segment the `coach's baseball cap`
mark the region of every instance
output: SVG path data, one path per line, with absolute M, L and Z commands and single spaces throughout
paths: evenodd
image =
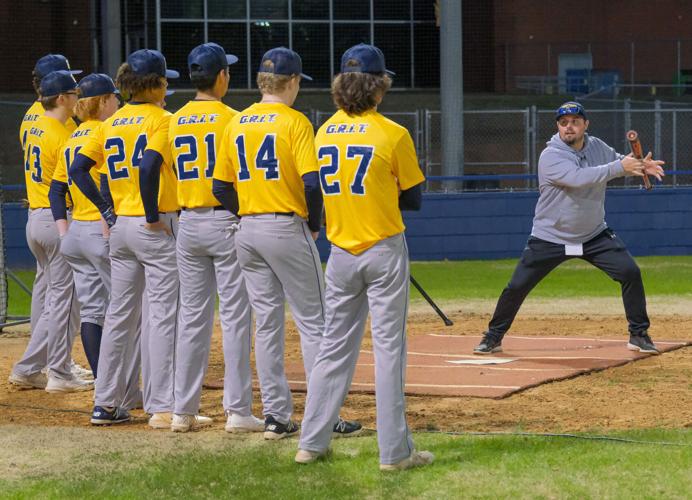
M 377 74 L 381 74 L 385 73 L 391 75 L 395 75 L 395 73 L 386 69 L 384 55 L 380 49 L 373 45 L 361 43 L 346 50 L 342 56 L 341 63 L 341 73 L 351 72 Z M 354 65 L 353 62 L 349 64 L 349 61 L 355 61 L 359 64 Z
M 69 71 L 72 75 L 82 73 L 82 70 L 71 70 L 69 63 L 66 57 L 60 54 L 47 54 L 39 59 L 36 63 L 33 72 L 36 77 L 40 79 L 54 71 L 64 70 Z
M 50 97 L 69 92 L 77 88 L 77 83 L 70 71 L 64 70 L 58 70 L 50 73 L 41 79 L 39 90 L 41 96 L 46 97 Z
M 278 47 L 269 50 L 264 54 L 258 72 L 271 73 L 281 75 L 299 75 L 304 79 L 312 82 L 312 78 L 302 72 L 302 61 L 299 55 L 292 50 L 285 47 Z M 269 64 L 270 60 L 274 65 Z
M 584 108 L 580 103 L 572 101 L 568 101 L 563 104 L 557 109 L 555 117 L 556 121 L 560 119 L 561 116 L 568 115 L 576 115 L 580 116 L 586 120 L 586 116 Z
M 190 76 L 197 75 L 202 75 L 215 76 L 222 70 L 226 69 L 230 65 L 238 62 L 238 57 L 231 54 L 227 54 L 221 46 L 215 43 L 212 42 L 199 45 L 193 49 L 188 56 L 187 60 L 190 73 Z
M 135 74 L 142 76 L 153 73 L 166 78 L 175 79 L 179 77 L 179 73 L 174 70 L 167 69 L 165 58 L 161 52 L 153 49 L 141 49 L 130 54 L 127 58 L 127 63 Z
M 119 94 L 112 79 L 108 75 L 100 73 L 93 73 L 82 78 L 78 84 L 78 86 L 80 93 L 80 98 L 86 98 L 109 94 Z

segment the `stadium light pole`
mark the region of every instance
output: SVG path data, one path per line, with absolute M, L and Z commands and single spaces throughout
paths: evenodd
M 444 176 L 464 175 L 464 142 L 463 87 L 462 36 L 462 0 L 440 0 L 440 70 L 442 165 L 442 172 Z M 455 189 L 458 184 L 452 181 L 444 183 L 448 188 Z M 457 187 L 462 187 L 460 182 Z
M 102 53 L 103 59 L 102 64 L 104 72 L 115 77 L 118 69 L 122 61 L 121 46 L 122 37 L 121 14 L 121 6 L 119 0 L 101 0 L 102 40 Z

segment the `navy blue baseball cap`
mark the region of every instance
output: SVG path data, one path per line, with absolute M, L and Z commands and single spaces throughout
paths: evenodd
M 174 70 L 167 69 L 165 58 L 161 52 L 151 49 L 141 49 L 130 54 L 127 58 L 127 63 L 135 74 L 142 76 L 153 73 L 166 78 L 175 79 L 179 77 L 179 73 Z
M 49 54 L 40 58 L 36 63 L 33 72 L 36 77 L 40 79 L 54 71 L 64 70 L 69 71 L 72 75 L 82 73 L 82 70 L 71 70 L 69 63 L 66 57 L 60 54 Z
M 211 42 L 196 46 L 189 54 L 187 59 L 190 75 L 202 75 L 215 76 L 222 70 L 226 69 L 230 65 L 239 61 L 237 56 L 230 54 L 226 54 L 225 50 L 218 44 Z
M 112 79 L 108 75 L 100 73 L 92 73 L 81 79 L 78 85 L 80 93 L 80 98 L 86 98 L 109 94 L 119 94 Z
M 568 115 L 576 115 L 580 116 L 586 120 L 586 116 L 584 108 L 579 102 L 569 101 L 562 104 L 556 111 L 555 120 L 559 120 L 561 116 Z
M 384 55 L 380 49 L 373 45 L 361 43 L 346 50 L 342 56 L 341 63 L 341 73 L 354 72 L 376 74 L 381 74 L 385 73 L 391 75 L 395 75 L 395 73 L 386 69 Z M 347 65 L 350 60 L 356 61 L 358 65 Z
M 302 72 L 302 61 L 299 55 L 292 50 L 285 47 L 278 47 L 269 50 L 264 55 L 260 64 L 259 72 L 270 73 L 281 75 L 298 75 L 311 82 L 312 78 Z M 265 61 L 271 61 L 274 65 L 265 65 Z
M 64 70 L 58 70 L 50 73 L 43 78 L 40 83 L 39 92 L 42 97 L 50 97 L 69 92 L 77 88 L 77 83 L 70 71 Z

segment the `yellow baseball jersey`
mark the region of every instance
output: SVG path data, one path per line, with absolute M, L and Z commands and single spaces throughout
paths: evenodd
M 46 111 L 40 101 L 35 101 L 25 114 L 20 127 L 19 137 L 23 150 L 28 136 L 28 132 L 31 127 Z M 77 127 L 77 124 L 71 116 L 65 124 L 65 126 L 71 134 Z
M 24 145 L 24 172 L 29 204 L 32 209 L 50 207 L 48 196 L 50 185 L 59 159 L 60 151 L 65 142 L 69 139 L 70 133 L 62 122 L 54 118 L 43 115 L 27 130 L 27 138 Z
M 311 124 L 305 115 L 281 103 L 256 103 L 233 117 L 224 133 L 214 174 L 215 179 L 234 183 L 239 199 L 239 215 L 246 215 L 279 212 L 293 212 L 302 217 L 307 218 L 307 212 L 302 175 L 317 171 L 314 143 L 314 132 Z
M 124 106 L 92 132 L 91 137 L 81 149 L 80 153 L 95 161 L 97 165 L 103 164 L 108 176 L 110 193 L 113 199 L 115 214 L 127 216 L 144 216 L 145 212 L 140 193 L 139 180 L 139 166 L 145 150 L 150 149 L 159 153 L 163 158 L 160 175 L 158 202 L 160 212 L 177 211 L 179 207 L 176 194 L 176 178 L 171 166 L 171 159 L 168 144 L 168 131 L 171 114 L 158 106 L 149 103 L 135 104 L 130 103 Z
M 212 181 L 219 143 L 222 139 L 224 130 L 231 119 L 238 112 L 219 101 L 200 101 L 189 101 L 171 119 L 168 138 L 171 152 L 172 162 L 178 177 L 177 191 L 178 201 L 181 207 L 192 208 L 211 207 L 218 206 L 220 202 L 212 195 Z
M 101 122 L 97 120 L 90 120 L 83 123 L 73 132 L 68 140 L 62 148 L 58 158 L 58 162 L 52 179 L 68 184 L 69 191 L 72 202 L 72 217 L 74 220 L 87 221 L 95 221 L 100 219 L 100 213 L 96 206 L 83 194 L 76 184 L 73 184 L 71 179 L 68 175 L 69 167 L 77 154 L 81 151 L 82 147 L 89 141 L 95 129 L 99 127 Z M 92 178 L 97 186 L 100 187 L 100 173 L 105 173 L 105 169 L 99 168 L 93 168 L 90 172 Z
M 399 190 L 407 190 L 421 183 L 425 180 L 418 163 L 414 145 L 410 135 L 406 129 L 371 109 L 359 116 L 351 116 L 339 110 L 319 129 L 315 140 L 326 214 L 327 238 L 335 245 L 355 255 L 360 254 L 381 240 L 400 233 L 405 229 L 398 203 Z

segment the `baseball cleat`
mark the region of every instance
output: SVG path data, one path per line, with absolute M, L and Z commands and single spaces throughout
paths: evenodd
M 173 414 L 172 421 L 170 427 L 173 432 L 185 432 L 197 430 L 201 428 L 210 426 L 214 423 L 212 419 L 204 416 L 196 415 Z
M 172 413 L 168 412 L 158 412 L 160 413 L 155 413 L 149 418 L 148 424 L 151 428 L 156 429 L 170 429 L 172 422 Z
M 322 452 L 317 452 L 299 449 L 295 457 L 295 462 L 301 464 L 308 464 L 313 462 L 328 455 L 329 449 Z
M 362 425 L 356 421 L 349 421 L 342 419 L 340 416 L 338 422 L 334 426 L 332 436 L 334 438 L 343 438 L 354 437 L 360 435 L 363 431 Z
M 116 407 L 111 410 L 100 406 L 95 406 L 93 410 L 90 422 L 94 425 L 108 425 L 126 422 L 130 420 L 129 412 L 123 408 Z
M 399 462 L 392 464 L 380 464 L 380 471 L 393 471 L 410 469 L 411 468 L 423 466 L 431 464 L 434 460 L 434 456 L 431 452 L 425 451 L 413 451 L 410 456 Z
M 265 429 L 265 422 L 262 420 L 252 415 L 246 416 L 242 416 L 237 414 L 229 413 L 225 427 L 225 431 L 231 433 L 240 433 L 263 432 Z
M 264 439 L 269 440 L 279 440 L 293 435 L 299 433 L 299 427 L 297 423 L 291 420 L 285 424 L 279 422 L 271 416 L 267 416 L 265 420 L 264 435 Z
M 479 345 L 474 348 L 473 354 L 478 354 L 482 355 L 495 353 L 498 352 L 502 352 L 501 342 L 502 340 L 496 337 L 488 332 L 485 332 L 482 340 Z
M 629 343 L 628 341 L 627 347 L 629 350 L 643 352 L 643 353 L 660 354 L 660 353 L 653 342 L 649 336 L 647 332 L 644 332 L 640 334 L 630 334 Z
M 64 393 L 88 391 L 93 389 L 93 382 L 90 381 L 86 381 L 74 376 L 68 379 L 63 379 L 50 375 L 49 374 L 45 390 L 47 393 Z
M 47 378 L 45 374 L 41 372 L 38 372 L 28 376 L 12 372 L 8 378 L 9 383 L 21 389 L 45 389 L 47 384 Z
M 86 380 L 93 380 L 93 372 L 83 367 L 76 363 L 72 359 L 70 367 L 71 372 L 75 377 Z

